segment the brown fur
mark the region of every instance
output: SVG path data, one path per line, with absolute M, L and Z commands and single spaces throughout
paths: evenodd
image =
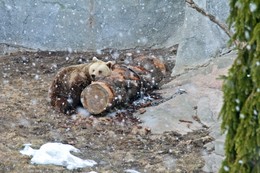
M 95 58 L 93 58 L 93 62 L 89 64 L 72 65 L 72 66 L 67 67 L 63 68 L 58 72 L 53 81 L 49 89 L 49 95 L 51 102 L 50 100 L 51 105 L 61 112 L 63 113 L 70 114 L 74 112 L 75 112 L 76 107 L 81 105 L 80 98 L 81 93 L 83 89 L 91 83 L 91 81 L 95 80 L 95 76 L 98 77 L 106 76 L 111 74 L 111 69 L 112 63 L 111 61 L 107 62 L 104 62 Z M 90 68 L 93 64 L 95 68 L 100 68 L 100 66 L 104 66 L 105 69 L 104 72 L 100 69 L 98 69 L 102 71 L 102 74 L 96 74 L 92 73 L 92 69 L 90 73 Z M 108 66 L 106 67 L 106 69 L 104 65 Z

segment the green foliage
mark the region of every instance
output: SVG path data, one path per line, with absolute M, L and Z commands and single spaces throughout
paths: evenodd
M 239 41 L 243 46 L 238 46 L 238 55 L 225 80 L 223 85 L 224 99 L 224 103 L 220 115 L 223 121 L 221 127 L 223 132 L 227 134 L 225 145 L 225 152 L 226 156 L 219 173 L 225 172 L 236 173 L 260 173 L 260 0 L 230 0 L 230 15 L 228 20 L 229 26 L 235 30 L 234 36 L 232 37 L 231 41 Z

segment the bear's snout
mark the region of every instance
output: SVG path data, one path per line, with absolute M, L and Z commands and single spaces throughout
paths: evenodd
M 91 77 L 94 81 L 95 77 L 95 74 L 91 74 Z

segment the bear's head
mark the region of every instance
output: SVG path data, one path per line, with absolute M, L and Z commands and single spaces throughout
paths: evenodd
M 95 57 L 93 57 L 93 62 L 90 66 L 89 69 L 89 73 L 91 77 L 92 80 L 95 80 L 96 78 L 105 77 L 111 75 L 112 69 L 111 69 L 112 67 L 115 63 L 112 61 L 105 62 L 100 60 Z

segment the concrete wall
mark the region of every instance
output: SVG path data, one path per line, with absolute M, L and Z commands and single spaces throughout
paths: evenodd
M 121 49 L 132 48 L 140 46 L 145 47 L 150 47 L 155 46 L 160 47 L 169 38 L 177 34 L 184 21 L 184 12 L 185 2 L 181 0 L 92 0 L 6 0 L 0 0 L 0 43 L 7 43 L 20 45 L 31 48 L 45 50 L 95 50 L 107 48 L 114 48 Z

